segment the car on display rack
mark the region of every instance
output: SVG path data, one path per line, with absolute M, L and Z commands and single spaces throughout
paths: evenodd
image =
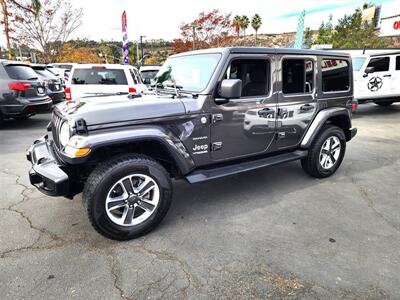
M 400 102 L 400 52 L 393 52 L 389 53 L 367 54 L 353 56 L 354 80 L 354 97 L 360 103 L 373 102 L 381 106 L 389 106 L 395 102 Z
M 43 81 L 44 87 L 45 85 L 47 95 L 53 100 L 53 104 L 56 104 L 64 100 L 65 96 L 64 91 L 64 89 L 62 85 L 62 79 L 61 79 L 53 74 L 45 65 L 31 64 L 32 69 L 38 74 L 39 79 Z
M 121 94 L 134 93 L 139 93 L 147 89 L 146 87 L 142 82 L 141 78 L 136 68 L 129 65 L 107 64 L 80 64 L 74 66 L 71 71 L 66 86 L 66 100 L 76 99 L 87 96 L 96 95 L 103 95 L 121 93 Z
M 27 153 L 27 159 L 33 164 L 29 174 L 31 183 L 47 195 L 71 198 L 82 192 L 82 201 L 91 223 L 98 232 L 111 239 L 128 240 L 147 233 L 160 223 L 169 209 L 172 199 L 172 179 L 184 179 L 193 184 L 260 168 L 299 160 L 306 173 L 317 178 L 325 178 L 334 174 L 343 161 L 347 144 L 357 133 L 351 122 L 351 109 L 354 103 L 353 94 L 352 62 L 350 56 L 342 53 L 308 50 L 257 48 L 219 48 L 182 53 L 169 57 L 155 79 L 155 89 L 141 94 L 132 94 L 94 95 L 74 101 L 67 101 L 55 107 L 48 129 L 52 133 L 34 141 Z M 86 67 L 91 76 L 98 75 L 98 81 L 104 81 L 108 70 L 96 74 L 98 68 Z M 88 80 L 79 71 L 71 77 L 78 82 Z
M 1 60 L 0 63 L 0 124 L 6 119 L 13 118 L 18 120 L 22 119 L 26 119 L 35 114 L 40 113 L 45 113 L 50 112 L 52 105 L 52 100 L 46 93 L 46 88 L 36 72 L 27 64 L 15 61 Z

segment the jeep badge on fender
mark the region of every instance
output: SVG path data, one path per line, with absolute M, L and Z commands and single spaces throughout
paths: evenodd
M 221 48 L 196 51 L 171 56 L 159 72 L 151 89 L 140 94 L 124 95 L 95 95 L 66 102 L 55 107 L 49 129 L 51 134 L 35 141 L 27 152 L 27 158 L 33 164 L 29 174 L 31 183 L 47 195 L 71 198 L 82 192 L 83 203 L 91 223 L 98 232 L 108 238 L 119 240 L 132 239 L 147 233 L 160 223 L 169 209 L 172 199 L 172 179 L 186 179 L 190 184 L 296 160 L 300 160 L 304 170 L 313 177 L 324 178 L 333 175 L 343 161 L 347 143 L 357 134 L 351 123 L 351 109 L 353 102 L 352 66 L 350 56 L 342 53 L 306 50 L 257 48 Z

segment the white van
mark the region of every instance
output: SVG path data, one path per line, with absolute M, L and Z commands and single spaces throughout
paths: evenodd
M 354 76 L 354 97 L 359 103 L 372 102 L 382 106 L 388 106 L 395 102 L 400 102 L 400 52 L 395 52 L 391 53 L 368 54 L 360 55 L 356 55 L 352 57 Z
M 141 78 L 136 68 L 129 65 L 107 64 L 81 64 L 73 66 L 70 74 L 65 91 L 66 96 L 66 100 L 75 100 L 82 97 L 93 95 L 127 93 L 139 93 L 145 90 L 146 86 L 142 83 Z

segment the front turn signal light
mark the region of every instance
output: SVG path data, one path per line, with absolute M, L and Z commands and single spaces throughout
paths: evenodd
M 64 150 L 65 153 L 72 157 L 79 158 L 77 157 L 82 157 L 87 155 L 91 152 L 91 148 L 78 148 L 78 149 L 67 145 Z

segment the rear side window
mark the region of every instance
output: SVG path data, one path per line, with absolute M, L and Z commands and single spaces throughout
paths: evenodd
M 322 88 L 323 92 L 335 92 L 348 91 L 350 88 L 350 79 L 349 66 L 348 62 L 344 60 L 334 59 L 323 59 L 321 63 L 322 77 Z
M 312 93 L 314 86 L 314 64 L 312 60 L 308 59 L 285 59 L 282 63 L 282 91 L 284 94 L 303 93 Z
M 396 70 L 400 70 L 400 56 L 397 56 L 396 59 Z
M 23 65 L 7 65 L 6 64 L 5 69 L 8 75 L 11 79 L 20 80 L 33 80 L 38 78 L 38 76 L 34 70 L 31 67 Z
M 389 57 L 380 57 L 376 58 L 372 58 L 369 63 L 368 66 L 369 67 L 373 67 L 375 68 L 375 72 L 382 72 L 389 71 L 390 59 Z
M 114 85 L 128 85 L 124 70 L 120 69 L 75 69 L 71 82 L 72 84 L 93 85 L 97 84 Z

